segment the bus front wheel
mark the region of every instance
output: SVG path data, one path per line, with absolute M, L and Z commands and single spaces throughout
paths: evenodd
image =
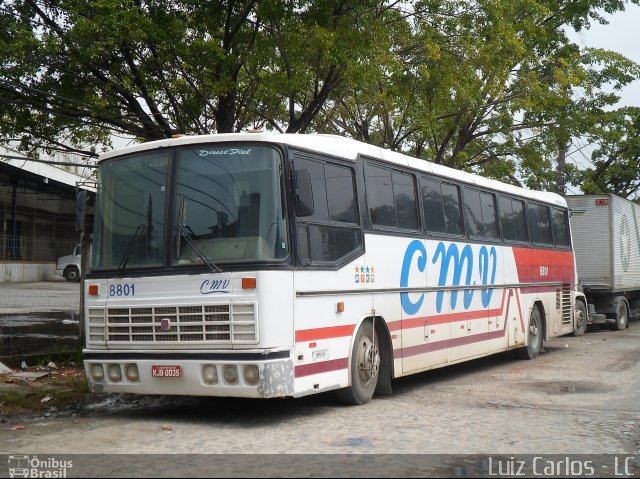
M 373 396 L 377 383 L 380 370 L 380 355 L 378 338 L 373 329 L 373 325 L 370 321 L 366 321 L 360 327 L 357 332 L 351 356 L 350 366 L 351 386 L 337 391 L 338 399 L 345 404 L 354 405 L 360 405 L 369 402 Z

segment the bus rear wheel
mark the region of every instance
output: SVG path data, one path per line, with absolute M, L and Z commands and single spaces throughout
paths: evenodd
M 543 338 L 542 315 L 538 306 L 534 305 L 533 309 L 532 309 L 528 325 L 527 338 L 527 346 L 518 350 L 518 356 L 522 359 L 532 360 L 537 358 L 542 349 L 543 343 Z
M 351 356 L 350 366 L 351 386 L 341 389 L 337 391 L 338 398 L 342 403 L 350 405 L 361 405 L 369 402 L 373 396 L 378 380 L 380 369 L 380 359 L 379 344 L 377 336 L 374 331 L 373 325 L 370 321 L 366 321 L 360 327 L 357 332 Z
M 572 334 L 577 337 L 585 334 L 587 327 L 587 309 L 585 305 L 582 301 L 576 300 L 575 307 L 575 313 L 576 317 L 575 324 L 575 328 Z

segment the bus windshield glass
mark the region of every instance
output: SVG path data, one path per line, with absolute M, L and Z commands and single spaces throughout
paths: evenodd
M 288 254 L 287 228 L 283 192 L 283 170 L 281 154 L 275 148 L 251 145 L 224 146 L 211 144 L 203 146 L 162 150 L 105 161 L 100 165 L 99 184 L 91 262 L 93 270 L 129 270 L 133 268 L 166 268 L 165 259 L 169 257 L 170 267 L 205 265 L 218 271 L 223 263 L 274 261 L 286 258 Z M 170 163 L 174 154 L 177 162 L 174 175 L 169 179 Z M 171 208 L 171 224 L 165 226 L 166 208 Z M 170 239 L 170 256 L 166 251 L 165 239 Z M 175 192 L 172 199 L 165 198 L 170 190 Z
M 288 253 L 287 235 L 282 191 L 283 175 L 281 155 L 275 148 L 251 145 L 230 146 L 210 145 L 178 150 L 174 210 L 173 244 L 172 261 L 174 265 L 209 263 L 271 261 L 285 258 Z
M 167 175 L 171 151 L 158 151 L 152 153 L 103 162 L 100 166 L 97 200 L 91 263 L 93 269 L 107 269 L 141 267 L 155 267 L 163 265 L 165 203 Z

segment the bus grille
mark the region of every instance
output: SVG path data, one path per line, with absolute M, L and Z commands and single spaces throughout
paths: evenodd
M 167 345 L 171 343 L 248 344 L 258 343 L 258 333 L 256 309 L 255 303 L 234 303 L 221 305 L 200 305 L 169 307 L 155 307 L 107 308 L 106 321 L 106 340 L 110 343 L 133 343 L 140 344 L 147 343 Z
M 564 283 L 562 291 L 562 325 L 568 325 L 572 324 L 572 317 L 571 313 L 572 309 L 572 296 L 571 285 L 565 284 Z

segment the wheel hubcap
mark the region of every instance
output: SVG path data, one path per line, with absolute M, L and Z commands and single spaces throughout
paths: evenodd
M 358 369 L 360 377 L 363 381 L 367 381 L 378 376 L 380 361 L 378 346 L 372 342 L 369 338 L 365 338 L 361 344 L 361 351 Z
M 586 318 L 582 310 L 579 310 L 578 313 L 578 317 L 577 326 L 579 329 L 583 327 L 586 322 Z
M 529 330 L 531 339 L 529 343 L 536 348 L 539 340 L 539 327 L 538 323 L 535 318 L 532 318 L 530 322 Z

